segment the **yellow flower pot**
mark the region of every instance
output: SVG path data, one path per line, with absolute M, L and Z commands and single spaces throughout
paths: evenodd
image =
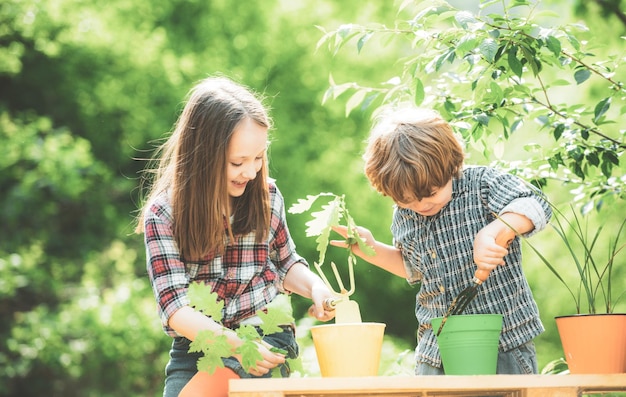
M 311 327 L 311 333 L 322 377 L 349 377 L 374 376 L 378 374 L 385 324 L 379 323 L 342 323 L 338 324 L 327 324 Z

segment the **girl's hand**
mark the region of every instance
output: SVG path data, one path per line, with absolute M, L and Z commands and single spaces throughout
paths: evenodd
M 331 240 L 330 245 L 344 248 L 348 248 L 348 244 L 345 239 L 348 239 L 348 227 L 339 225 L 341 226 L 334 226 L 333 230 L 342 236 L 345 240 Z M 363 227 L 357 226 L 356 230 L 361 238 L 364 240 L 365 244 L 371 247 L 376 247 L 377 242 L 370 231 Z M 350 246 L 351 249 L 354 254 L 367 260 L 369 256 L 362 251 L 359 247 L 355 240 Z
M 324 305 L 324 300 L 331 298 L 335 298 L 335 296 L 326 285 L 321 280 L 313 286 L 311 293 L 313 303 L 308 310 L 309 315 L 316 318 L 317 320 L 327 322 L 335 317 L 335 310 L 328 310 Z
M 255 376 L 261 376 L 266 374 L 279 365 L 285 363 L 285 355 L 278 353 L 271 352 L 272 346 L 265 341 L 256 342 L 258 349 L 259 353 L 263 356 L 263 359 L 256 362 L 256 366 L 245 370 L 249 373 Z M 238 354 L 235 357 L 241 362 L 241 358 Z

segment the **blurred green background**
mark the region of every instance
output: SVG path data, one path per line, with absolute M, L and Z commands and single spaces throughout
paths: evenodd
M 264 94 L 275 123 L 270 151 L 270 170 L 290 206 L 305 195 L 326 191 L 345 195 L 352 215 L 358 223 L 372 230 L 380 241 L 392 242 L 389 230 L 392 202 L 372 191 L 363 174 L 361 157 L 370 124 L 370 113 L 354 111 L 346 117 L 344 97 L 321 104 L 331 73 L 336 82 L 353 81 L 374 85 L 391 77 L 402 54 L 392 47 L 380 46 L 362 53 L 343 51 L 334 56 L 315 44 L 323 36 L 318 26 L 330 31 L 345 23 L 395 22 L 400 1 L 310 0 L 272 0 L 241 2 L 221 0 L 109 0 L 105 2 L 73 0 L 6 0 L 0 3 L 0 370 L 0 396 L 160 396 L 170 340 L 161 330 L 146 272 L 143 238 L 133 233 L 135 212 L 139 203 L 139 171 L 177 117 L 188 89 L 198 80 L 220 72 Z M 385 374 L 410 372 L 417 324 L 414 315 L 415 287 L 363 262 L 357 264 L 356 295 L 365 321 L 386 322 Z M 525 266 L 548 331 L 536 340 L 540 367 L 563 355 L 552 317 L 572 311 L 571 299 L 553 276 L 528 252 Z M 623 1 L 545 0 L 543 6 L 558 10 L 563 21 L 584 21 L 600 39 L 624 49 L 626 26 Z M 288 215 L 289 226 L 300 253 L 312 263 L 317 257 L 314 240 L 305 236 L 306 215 Z M 309 302 L 296 296 L 292 299 L 300 327 L 306 369 L 312 359 L 307 328 L 312 322 L 304 317 Z M 565 186 L 548 185 L 547 193 L 565 203 L 571 195 Z M 329 260 L 346 261 L 343 251 L 330 249 Z M 479 1 L 455 1 L 455 6 L 475 9 Z M 489 163 L 481 154 L 470 157 L 473 163 Z M 520 149 L 512 142 L 507 148 L 513 154 Z M 536 241 L 549 250 L 550 241 Z

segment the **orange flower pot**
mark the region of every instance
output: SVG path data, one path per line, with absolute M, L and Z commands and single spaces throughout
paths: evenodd
M 599 374 L 626 373 L 626 314 L 585 314 L 581 315 L 560 316 L 555 318 L 569 370 L 573 374 Z

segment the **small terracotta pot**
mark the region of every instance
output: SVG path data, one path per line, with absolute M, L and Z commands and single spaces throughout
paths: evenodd
M 582 314 L 580 315 L 560 316 L 555 318 L 569 370 L 573 374 L 599 374 L 626 373 L 626 314 Z

